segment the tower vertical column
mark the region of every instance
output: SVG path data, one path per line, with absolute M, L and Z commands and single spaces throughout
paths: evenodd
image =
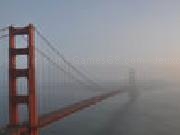
M 30 131 L 30 135 L 37 135 L 38 133 L 37 128 L 38 122 L 37 105 L 36 97 L 35 78 L 35 43 L 34 39 L 35 37 L 35 33 L 34 35 L 35 31 L 34 26 L 30 24 L 28 28 L 29 36 L 29 42 L 28 40 L 29 47 L 29 57 L 28 61 L 30 62 L 28 62 L 29 68 L 29 75 L 28 79 L 29 83 L 29 117 Z
M 10 26 L 9 29 L 9 120 L 10 126 L 16 126 L 19 121 L 18 114 L 18 107 L 16 101 L 15 103 L 15 98 L 17 94 L 17 88 L 16 86 L 17 82 L 15 77 L 14 76 L 14 69 L 16 69 L 16 56 L 12 54 L 11 50 L 15 48 L 16 47 L 15 42 L 15 35 L 13 33 L 13 27 Z
M 10 26 L 9 29 L 9 80 L 9 123 L 11 127 L 15 128 L 20 125 L 25 126 L 28 130 L 28 134 L 31 135 L 38 135 L 38 128 L 37 130 L 38 122 L 37 102 L 36 97 L 36 86 L 35 81 L 36 83 L 35 76 L 35 40 L 35 30 L 34 26 L 31 24 L 26 27 L 14 27 Z M 19 121 L 20 113 L 18 110 L 18 106 L 21 104 L 26 104 L 28 113 L 27 111 L 29 117 L 29 121 L 26 124 L 28 125 L 21 125 L 24 124 Z M 27 94 L 22 94 L 18 93 L 17 85 L 17 79 L 23 77 L 27 79 Z M 21 48 L 17 48 L 16 45 L 15 39 L 16 35 L 27 35 L 28 38 L 27 47 Z M 27 57 L 27 68 L 23 69 L 17 69 L 16 64 L 17 55 L 26 55 Z M 12 135 L 20 135 L 20 130 L 16 133 L 12 133 Z

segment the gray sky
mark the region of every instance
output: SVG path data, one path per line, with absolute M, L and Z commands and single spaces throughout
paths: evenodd
M 6 26 L 12 24 L 19 26 L 22 26 L 32 22 L 36 26 L 57 46 L 66 57 L 71 58 L 77 57 L 82 58 L 102 59 L 111 58 L 118 58 L 131 60 L 132 59 L 142 59 L 145 61 L 154 61 L 157 59 L 175 59 L 180 58 L 180 16 L 180 0 L 50 0 L 0 0 L 0 27 Z M 168 66 L 178 69 L 180 66 L 171 62 Z M 156 66 L 162 65 L 156 62 Z

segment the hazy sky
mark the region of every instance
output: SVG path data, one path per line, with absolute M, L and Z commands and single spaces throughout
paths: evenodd
M 19 26 L 22 26 L 31 23 L 38 27 L 40 31 L 44 33 L 69 59 L 76 56 L 82 58 L 105 58 L 112 57 L 114 58 L 119 57 L 123 59 L 140 58 L 146 60 L 154 60 L 157 58 L 166 58 L 175 59 L 180 58 L 180 0 L 0 0 L 0 27 L 6 26 L 12 24 Z

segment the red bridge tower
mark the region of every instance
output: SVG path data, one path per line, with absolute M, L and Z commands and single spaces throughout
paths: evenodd
M 27 130 L 28 128 L 28 134 L 31 135 L 38 135 L 38 128 L 37 130 L 38 122 L 38 115 L 37 108 L 35 80 L 35 38 L 35 30 L 34 26 L 31 24 L 25 27 L 16 27 L 10 26 L 9 29 L 9 121 L 10 127 L 16 127 L 22 124 L 22 126 L 20 130 L 16 133 L 11 133 L 14 135 L 19 135 L 22 133 L 19 131 L 23 130 L 23 125 Z M 27 106 L 28 114 L 29 118 L 27 123 L 21 123 L 19 119 L 20 115 L 20 113 L 18 110 L 19 104 L 23 104 Z M 17 79 L 21 77 L 25 77 L 27 80 L 27 94 L 22 94 L 18 92 L 17 84 L 18 86 Z M 15 42 L 16 35 L 27 35 L 27 39 L 28 39 L 27 43 L 27 47 L 21 48 L 17 48 L 16 45 L 16 40 Z M 17 57 L 16 56 L 19 55 L 26 55 L 27 57 L 27 68 L 23 69 L 17 69 L 16 62 Z

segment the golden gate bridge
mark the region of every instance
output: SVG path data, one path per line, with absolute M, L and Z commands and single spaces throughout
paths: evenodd
M 0 40 L 4 39 L 9 38 L 8 54 L 9 54 L 7 58 L 9 63 L 7 65 L 9 77 L 3 80 L 8 81 L 4 85 L 9 85 L 8 90 L 8 101 L 9 107 L 8 112 L 9 118 L 8 123 L 5 123 L 4 127 L 0 128 L 0 134 L 17 135 L 39 135 L 39 129 L 47 126 L 72 114 L 96 104 L 106 99 L 114 96 L 121 93 L 127 92 L 134 97 L 133 91 L 132 89 L 135 85 L 135 72 L 131 69 L 129 73 L 129 84 L 121 87 L 116 90 L 107 90 L 95 81 L 92 79 L 66 59 L 64 55 L 55 47 L 51 43 L 32 23 L 27 26 L 23 27 L 17 27 L 11 26 L 0 29 L 3 34 L 0 35 Z M 58 108 L 58 104 L 52 109 L 46 113 L 39 114 L 41 106 L 39 95 L 44 95 L 45 99 L 42 101 L 47 105 L 50 97 L 45 97 L 51 95 L 53 92 L 52 98 L 59 100 L 58 94 L 63 86 L 61 84 L 68 89 L 83 89 L 87 89 L 95 92 L 95 95 L 90 95 L 86 98 L 79 101 L 75 101 L 69 105 L 67 105 L 64 107 Z M 21 113 L 18 108 L 22 105 L 27 107 L 22 109 L 27 112 L 27 117 L 23 120 L 21 120 Z M 43 43 L 38 43 L 35 41 L 36 35 L 45 43 L 46 47 L 39 47 L 38 45 Z M 20 78 L 24 78 L 24 81 L 19 82 Z M 23 40 L 23 42 L 18 39 L 20 36 Z M 44 113 L 47 109 L 47 106 L 46 109 L 42 109 Z M 56 103 L 51 103 L 50 106 L 52 106 Z M 6 65 L 6 62 L 2 63 Z M 0 86 L 4 89 L 5 87 Z M 1 76 L 4 77 L 5 75 Z

